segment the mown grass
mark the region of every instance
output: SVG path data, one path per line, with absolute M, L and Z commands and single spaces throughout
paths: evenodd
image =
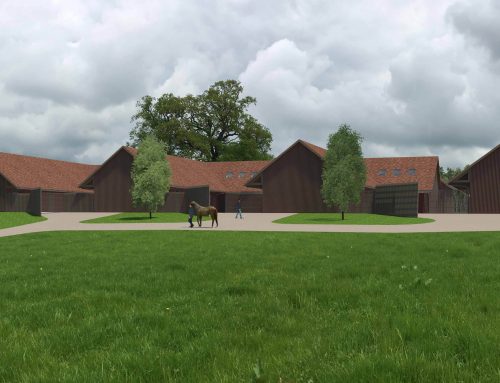
M 127 213 L 121 213 L 89 220 L 83 221 L 81 223 L 170 223 L 187 222 L 188 218 L 188 215 L 183 213 L 168 212 L 166 213 L 159 212 L 152 215 L 152 219 L 149 218 L 149 213 L 135 212 L 131 212 Z M 196 217 L 194 217 L 192 222 L 196 223 Z M 210 219 L 209 217 L 204 217 L 204 221 Z
M 46 220 L 46 217 L 34 216 L 29 214 L 25 212 L 0 212 L 0 229 L 24 225 L 42 221 Z
M 55 232 L 0 238 L 0 381 L 51 382 L 250 382 L 253 367 L 260 359 L 264 375 L 262 382 L 362 382 L 456 382 L 497 381 L 500 377 L 500 298 L 500 233 L 379 234 L 213 232 Z
M 423 218 L 401 217 L 374 214 L 356 213 L 345 213 L 344 220 L 342 220 L 340 213 L 299 213 L 279 219 L 274 221 L 274 223 L 287 224 L 328 224 L 351 225 L 395 225 L 418 224 L 433 222 L 435 220 L 428 218 Z

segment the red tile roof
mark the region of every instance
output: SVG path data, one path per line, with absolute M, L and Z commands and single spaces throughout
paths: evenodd
M 422 157 L 399 157 L 377 158 L 365 158 L 365 163 L 367 170 L 367 179 L 366 186 L 371 187 L 385 184 L 418 183 L 418 189 L 422 191 L 432 190 L 437 173 L 438 165 L 438 157 L 434 156 L 426 156 Z M 385 169 L 387 175 L 379 175 L 379 171 Z M 394 174 L 394 169 L 399 169 L 400 173 L 398 176 Z M 415 175 L 410 174 L 410 169 L 415 169 Z
M 419 190 L 423 191 L 432 190 L 437 173 L 438 165 L 439 160 L 437 156 L 425 156 L 423 157 L 397 157 L 375 158 L 365 158 L 365 163 L 367 170 L 367 178 L 366 187 L 374 187 L 378 185 L 412 183 L 417 182 Z M 285 152 L 297 144 L 301 144 L 319 157 L 323 159 L 326 153 L 326 149 L 320 147 L 302 140 L 298 140 L 285 151 Z M 394 169 L 399 169 L 400 173 L 398 176 L 393 173 Z M 385 168 L 385 176 L 378 173 Z M 415 175 L 410 174 L 410 169 L 415 169 Z M 266 167 L 272 166 L 272 161 Z M 258 179 L 258 175 L 254 178 Z
M 253 173 L 259 172 L 269 161 L 244 161 L 222 162 L 203 162 L 175 156 L 168 155 L 167 157 L 172 171 L 171 184 L 172 187 L 190 187 L 204 185 L 208 185 L 211 191 L 222 192 L 247 192 L 260 193 L 259 189 L 251 188 L 245 186 L 246 182 L 251 178 Z M 129 147 L 123 147 L 127 152 L 133 156 L 137 156 L 137 149 Z M 229 178 L 228 173 L 232 174 Z
M 88 193 L 92 191 L 79 188 L 81 182 L 98 168 L 98 165 L 92 165 L 63 161 L 6 153 L 0 153 L 0 174 L 17 189 L 25 189 L 29 190 L 41 188 L 42 190 L 72 192 L 81 192 Z

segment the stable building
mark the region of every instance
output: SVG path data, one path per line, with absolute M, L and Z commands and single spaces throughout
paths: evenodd
M 498 145 L 476 161 L 455 177 L 448 184 L 464 192 L 468 195 L 469 206 L 468 213 L 475 213 L 490 214 L 488 213 L 500 214 L 500 145 Z
M 95 171 L 99 166 L 21 155 L 6 153 L 0 153 L 0 211 L 28 211 L 38 215 L 42 211 L 51 211 L 55 212 L 66 211 L 93 211 L 93 192 L 79 187 L 81 181 Z
M 328 207 L 322 202 L 321 192 L 323 159 L 327 150 L 299 139 L 280 155 L 271 161 L 204 162 L 168 155 L 167 159 L 171 169 L 170 191 L 165 195 L 165 203 L 159 211 L 186 212 L 190 201 L 194 200 L 203 205 L 214 205 L 220 212 L 234 211 L 237 200 L 241 200 L 245 212 L 324 212 L 337 211 Z M 131 172 L 134 159 L 137 155 L 137 149 L 125 146 L 120 148 L 101 165 L 91 165 L 4 153 L 0 153 L 0 211 L 72 211 L 127 212 L 140 211 L 132 205 L 131 191 L 132 185 Z M 366 158 L 367 180 L 358 205 L 349 207 L 349 211 L 414 216 L 419 213 L 442 213 L 463 212 L 463 205 L 457 204 L 457 196 L 466 196 L 458 187 L 464 189 L 465 177 L 478 178 L 464 173 L 455 187 L 444 184 L 439 177 L 439 160 L 437 156 L 416 157 Z M 486 162 L 499 161 L 497 149 Z M 482 165 L 473 164 L 470 171 L 477 171 Z M 476 193 L 477 187 L 470 185 L 470 194 Z M 487 191 L 489 197 L 496 191 Z
M 165 198 L 165 204 L 158 211 L 183 212 L 187 211 L 189 202 L 194 200 L 205 206 L 210 204 L 217 207 L 219 211 L 233 210 L 237 200 L 241 199 L 247 212 L 262 212 L 262 191 L 245 186 L 246 182 L 270 161 L 203 162 L 175 156 L 168 155 L 167 159 L 171 169 L 170 189 Z M 133 161 L 137 153 L 137 149 L 123 146 L 117 151 L 80 184 L 81 188 L 94 192 L 94 209 L 98 212 L 131 212 L 140 210 L 133 206 L 130 192 L 132 185 L 131 173 Z
M 326 206 L 322 200 L 321 193 L 323 159 L 327 150 L 302 140 L 298 140 L 280 155 L 270 162 L 248 182 L 247 186 L 262 190 L 263 198 L 262 202 L 263 212 L 324 212 L 337 211 Z M 361 202 L 357 205 L 350 207 L 348 211 L 370 213 L 374 212 L 374 200 L 377 187 L 392 185 L 394 191 L 408 189 L 402 185 L 415 185 L 414 201 L 415 211 L 422 213 L 437 213 L 454 212 L 454 205 L 450 200 L 452 194 L 442 192 L 449 188 L 440 181 L 439 170 L 439 159 L 435 156 L 420 157 L 364 158 L 367 171 L 367 181 L 361 196 Z

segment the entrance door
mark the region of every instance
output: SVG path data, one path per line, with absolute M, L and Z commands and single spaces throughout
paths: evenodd
M 216 207 L 219 213 L 220 212 L 225 212 L 225 195 L 223 192 L 222 194 L 218 194 L 216 197 Z
M 419 213 L 428 213 L 429 211 L 429 195 L 426 193 L 419 193 L 418 210 Z

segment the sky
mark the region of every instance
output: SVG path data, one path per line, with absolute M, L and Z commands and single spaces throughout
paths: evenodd
M 353 2 L 338 0 L 242 0 L 84 1 L 1 0 L 0 5 L 0 151 L 99 164 L 128 141 L 137 102 L 144 95 L 161 96 L 164 92 L 181 95 L 201 93 L 217 80 L 234 79 L 241 81 L 247 95 L 256 97 L 258 103 L 249 111 L 273 133 L 272 152 L 276 155 L 300 138 L 325 148 L 328 136 L 345 122 L 364 136 L 363 151 L 366 157 L 427 155 L 438 155 L 442 166 L 461 167 L 474 161 L 500 142 L 500 2 L 495 0 L 360 0 Z

